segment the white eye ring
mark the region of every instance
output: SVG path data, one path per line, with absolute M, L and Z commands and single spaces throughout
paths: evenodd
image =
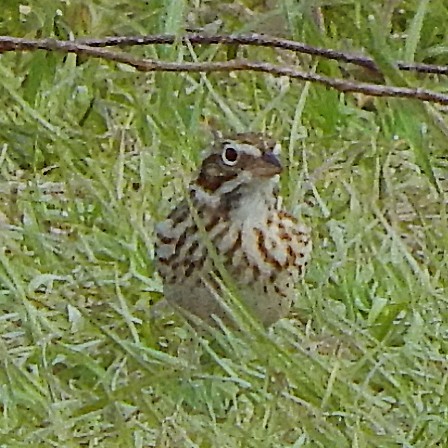
M 229 144 L 226 144 L 223 149 L 221 156 L 222 159 L 225 164 L 229 166 L 234 166 L 238 161 L 239 157 L 239 153 L 237 149 L 233 146 Z

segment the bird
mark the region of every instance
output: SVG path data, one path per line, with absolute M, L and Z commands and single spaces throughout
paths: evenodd
M 295 287 L 301 277 L 310 258 L 312 247 L 310 229 L 291 214 L 281 208 L 281 197 L 279 193 L 279 177 L 282 171 L 280 159 L 280 144 L 263 133 L 245 132 L 224 136 L 220 133 L 216 135 L 210 149 L 204 153 L 197 177 L 191 182 L 185 196 L 163 221 L 155 226 L 155 258 L 156 268 L 162 279 L 164 296 L 167 302 L 188 316 L 193 315 L 214 326 L 220 321 L 231 325 L 235 322 L 232 314 L 222 301 L 223 294 L 222 281 L 226 278 L 232 283 L 239 299 L 253 317 L 265 327 L 269 327 L 289 313 L 296 294 Z

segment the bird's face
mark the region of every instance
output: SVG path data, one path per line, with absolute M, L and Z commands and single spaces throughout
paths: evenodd
M 200 173 L 196 183 L 209 193 L 218 192 L 224 194 L 243 186 L 258 185 L 270 181 L 282 172 L 282 167 L 278 157 L 280 146 L 274 141 L 266 138 L 259 134 L 251 133 L 235 134 L 229 138 L 224 138 L 216 141 L 211 151 L 205 157 L 202 163 Z

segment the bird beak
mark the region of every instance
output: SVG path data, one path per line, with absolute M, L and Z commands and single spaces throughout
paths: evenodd
M 255 162 L 251 170 L 255 176 L 261 177 L 265 177 L 269 178 L 281 173 L 282 169 L 282 166 L 277 156 L 272 152 L 267 152 L 262 155 L 262 157 Z

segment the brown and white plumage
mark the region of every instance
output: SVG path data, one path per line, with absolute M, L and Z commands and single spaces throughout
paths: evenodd
M 282 169 L 277 154 L 279 147 L 274 141 L 254 133 L 243 133 L 227 138 L 219 138 L 204 158 L 197 179 L 190 184 L 189 199 L 182 201 L 156 229 L 157 236 L 156 251 L 157 268 L 164 282 L 164 293 L 167 301 L 211 323 L 213 314 L 226 321 L 230 320 L 217 297 L 219 290 L 215 275 L 219 277 L 223 267 L 237 288 L 238 296 L 264 325 L 270 325 L 288 313 L 294 296 L 294 288 L 309 258 L 311 245 L 308 229 L 287 212 L 278 209 L 278 178 Z

